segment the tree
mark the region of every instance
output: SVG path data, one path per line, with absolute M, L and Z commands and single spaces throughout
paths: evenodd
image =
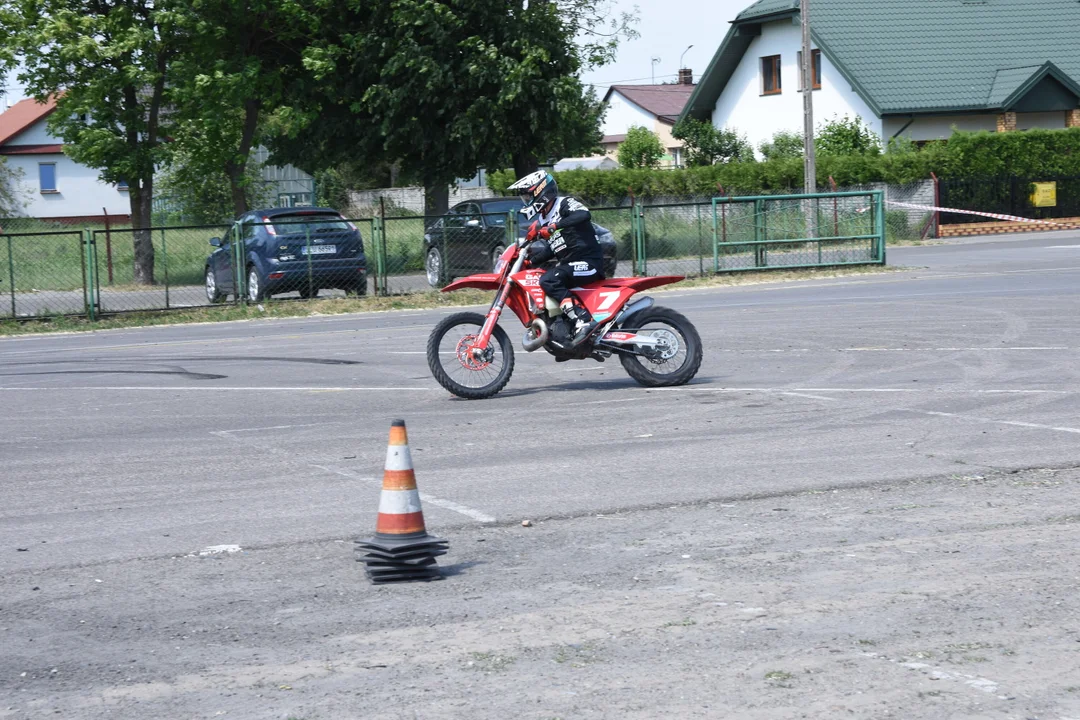
M 24 204 L 24 199 L 19 189 L 19 182 L 23 174 L 21 170 L 7 166 L 5 158 L 0 157 L 0 218 L 10 217 L 20 212 Z
M 235 218 L 235 198 L 230 177 L 219 166 L 207 168 L 201 163 L 191 161 L 183 150 L 173 148 L 169 166 L 161 171 L 155 181 L 156 199 L 162 201 L 155 215 L 154 224 L 181 222 L 187 224 L 211 224 L 226 223 Z M 245 165 L 245 177 L 239 185 L 247 208 L 264 206 L 272 202 L 271 189 L 261 178 L 261 166 L 247 161 Z M 166 218 L 159 217 L 162 210 L 166 213 Z
M 291 83 L 306 83 L 310 78 L 302 63 L 309 36 L 316 32 L 325 18 L 325 2 L 300 3 L 295 0 L 205 0 L 194 5 L 184 0 L 173 0 L 172 12 L 182 41 L 169 71 L 174 123 L 173 150 L 183 155 L 186 174 L 225 179 L 229 188 L 234 216 L 248 211 L 255 190 L 251 189 L 252 175 L 247 168 L 250 153 L 258 142 L 266 109 L 280 106 Z
M 771 141 L 764 141 L 757 147 L 765 161 L 780 159 L 802 158 L 804 150 L 804 141 L 801 133 L 786 131 L 777 131 Z
M 406 175 L 418 178 L 428 190 L 427 213 L 436 214 L 446 211 L 448 182 L 472 175 L 478 166 L 501 167 L 512 164 L 519 173 L 536 168 L 538 157 L 593 150 L 599 143 L 601 107 L 594 94 L 585 90 L 577 76 L 587 63 L 603 61 L 618 38 L 607 34 L 587 35 L 586 22 L 597 17 L 591 3 L 581 0 L 525 1 L 485 0 L 397 0 L 375 4 L 357 0 L 334 0 L 334 23 L 326 27 L 305 55 L 305 64 L 316 76 L 273 120 L 283 133 L 269 142 L 275 155 L 313 173 L 343 162 L 361 166 L 392 164 Z M 580 46 L 574 39 L 583 33 L 589 37 Z
M 665 153 L 665 150 L 658 136 L 647 128 L 640 126 L 634 126 L 628 129 L 625 140 L 618 147 L 618 162 L 625 168 L 656 168 Z
M 852 155 L 881 154 L 881 142 L 877 135 L 868 127 L 863 124 L 859 116 L 851 117 L 845 116 L 841 118 L 834 115 L 833 119 L 819 126 L 815 134 L 815 151 L 822 155 Z
M 77 162 L 99 170 L 101 180 L 108 183 L 127 182 L 134 230 L 134 282 L 141 284 L 154 283 L 154 250 L 149 229 L 152 205 L 154 168 L 165 161 L 166 152 L 160 140 L 169 133 L 168 118 L 161 112 L 167 101 L 166 70 L 177 46 L 173 18 L 169 10 L 152 0 L 97 0 L 91 4 L 81 0 L 0 0 L 0 14 L 4 14 L 9 49 L 22 56 L 25 71 L 20 76 L 31 94 L 42 100 L 50 96 L 57 97 L 57 111 L 48 116 L 49 130 L 64 140 L 66 153 Z
M 746 139 L 734 130 L 716 128 L 709 122 L 690 118 L 686 118 L 677 123 L 672 132 L 673 137 L 683 141 L 686 154 L 686 164 L 692 166 L 705 166 L 721 163 L 753 160 L 753 150 Z

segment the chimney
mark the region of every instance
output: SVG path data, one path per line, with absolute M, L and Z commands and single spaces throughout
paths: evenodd
M 683 68 L 678 70 L 678 84 L 685 85 L 693 85 L 693 78 L 692 69 L 688 68 Z

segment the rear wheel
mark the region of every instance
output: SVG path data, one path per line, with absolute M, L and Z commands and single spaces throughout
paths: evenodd
M 303 299 L 312 299 L 317 297 L 319 293 L 320 289 L 317 287 L 312 287 L 310 288 L 305 285 L 298 290 L 299 296 Z
M 248 266 L 247 289 L 247 298 L 249 302 L 262 302 L 266 297 L 262 275 L 255 265 Z
M 655 348 L 646 348 L 638 346 L 645 355 L 634 355 L 620 354 L 620 360 L 627 373 L 640 384 L 649 387 L 672 386 L 686 384 L 695 376 L 701 364 L 703 353 L 702 344 L 696 329 L 689 320 L 676 311 L 662 307 L 651 307 L 633 316 L 630 320 L 633 327 L 626 330 L 635 330 L 639 335 L 651 336 L 659 342 Z
M 466 399 L 485 399 L 495 395 L 508 383 L 514 368 L 514 359 L 512 343 L 503 329 L 496 325 L 486 350 L 474 352 L 472 348 L 485 322 L 485 315 L 473 312 L 462 312 L 447 317 L 436 326 L 430 335 L 427 346 L 427 358 L 432 374 L 440 385 L 456 396 Z
M 212 304 L 219 304 L 225 300 L 226 294 L 220 291 L 217 286 L 214 272 L 211 267 L 207 267 L 205 277 L 205 290 L 208 301 Z

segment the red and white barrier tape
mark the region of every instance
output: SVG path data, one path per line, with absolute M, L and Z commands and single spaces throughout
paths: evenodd
M 886 205 L 936 212 L 942 212 L 971 215 L 1009 221 L 1043 224 L 1055 226 L 1061 225 L 1059 223 L 1043 220 L 1000 214 L 952 208 L 919 205 L 892 201 L 886 201 Z

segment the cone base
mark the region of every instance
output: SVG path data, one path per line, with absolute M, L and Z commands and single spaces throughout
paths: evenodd
M 448 541 L 425 533 L 404 537 L 377 535 L 367 540 L 355 540 L 357 561 L 365 564 L 366 573 L 374 585 L 395 582 L 411 582 L 441 580 L 442 576 L 435 560 L 437 556 L 445 555 L 448 550 Z

